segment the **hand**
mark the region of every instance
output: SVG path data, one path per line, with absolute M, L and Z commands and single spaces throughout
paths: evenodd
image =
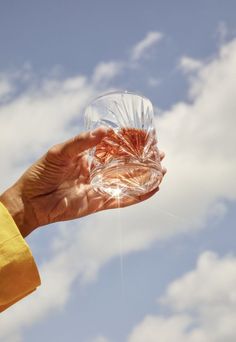
M 105 194 L 101 194 L 95 191 L 89 182 L 89 172 L 87 158 L 87 150 L 97 145 L 107 133 L 106 128 L 99 128 L 91 132 L 85 132 L 64 143 L 53 146 L 45 155 L 31 166 L 13 186 L 0 196 L 0 200 L 7 208 L 15 221 L 23 236 L 27 236 L 36 228 L 53 222 L 69 220 L 81 217 L 101 210 L 108 209 L 117 208 L 118 204 L 116 198 L 112 198 Z M 134 197 L 125 197 L 119 200 L 119 207 L 123 207 L 137 203 L 147 199 L 159 190 L 159 187 L 151 192 L 142 196 Z M 160 167 L 161 171 L 164 177 L 166 170 Z M 159 155 L 163 159 L 164 153 Z

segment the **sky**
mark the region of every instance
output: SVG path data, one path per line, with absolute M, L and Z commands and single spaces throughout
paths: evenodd
M 27 239 L 39 269 L 42 285 L 32 294 L 3 313 L 0 318 L 0 342 L 72 341 L 92 342 L 234 342 L 236 338 L 236 252 L 235 245 L 236 157 L 235 152 L 236 98 L 236 46 L 235 1 L 113 1 L 20 1 L 0 1 L 0 120 L 1 192 L 10 186 L 26 168 L 56 143 L 66 140 L 84 130 L 83 109 L 92 98 L 113 89 L 122 89 L 139 92 L 150 98 L 156 110 L 155 122 L 157 130 L 159 148 L 167 153 L 163 164 L 169 169 L 159 192 L 149 200 L 131 207 L 98 213 L 78 220 L 53 224 L 36 230 Z

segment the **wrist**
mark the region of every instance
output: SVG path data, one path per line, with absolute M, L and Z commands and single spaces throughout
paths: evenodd
M 26 204 L 22 197 L 21 190 L 19 189 L 21 188 L 16 185 L 15 185 L 5 191 L 1 196 L 0 194 L 0 201 L 7 209 L 12 217 L 18 228 L 22 236 L 25 237 L 31 233 L 36 227 L 35 220 L 33 220 L 33 213 L 29 215 L 29 209 Z

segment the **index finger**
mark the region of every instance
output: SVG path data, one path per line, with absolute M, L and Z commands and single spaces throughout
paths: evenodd
M 99 127 L 92 131 L 90 131 L 84 132 L 63 143 L 56 145 L 54 148 L 59 154 L 69 158 L 72 158 L 85 151 L 97 145 L 106 135 L 108 131 L 109 130 L 105 127 Z

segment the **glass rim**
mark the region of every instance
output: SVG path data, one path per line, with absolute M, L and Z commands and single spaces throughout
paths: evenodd
M 126 94 L 135 95 L 140 97 L 144 99 L 149 101 L 153 108 L 153 105 L 150 99 L 138 92 L 131 91 L 125 90 L 112 90 L 114 91 L 107 92 L 98 96 L 94 98 L 90 101 L 88 103 L 85 107 L 85 109 L 100 99 L 108 96 L 117 94 L 117 95 L 121 94 Z

